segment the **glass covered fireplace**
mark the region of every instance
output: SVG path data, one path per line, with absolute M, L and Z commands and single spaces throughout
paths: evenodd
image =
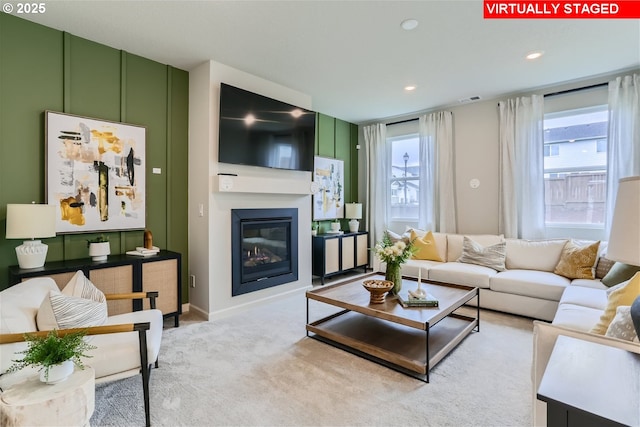
M 297 209 L 283 208 L 275 209 L 232 209 L 232 296 L 239 295 L 298 280 L 298 228 Z

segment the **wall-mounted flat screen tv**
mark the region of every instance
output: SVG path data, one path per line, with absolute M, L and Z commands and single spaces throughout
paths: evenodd
M 220 91 L 220 108 L 218 162 L 283 169 L 309 171 L 313 170 L 315 136 L 315 112 L 308 110 L 222 83 Z

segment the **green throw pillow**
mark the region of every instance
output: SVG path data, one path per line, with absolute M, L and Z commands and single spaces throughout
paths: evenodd
M 607 274 L 602 278 L 601 282 L 608 287 L 611 287 L 630 279 L 630 278 L 634 276 L 636 272 L 640 271 L 640 266 L 635 266 L 619 262 L 616 262 L 611 268 Z

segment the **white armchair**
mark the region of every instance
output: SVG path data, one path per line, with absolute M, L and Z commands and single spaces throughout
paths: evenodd
M 80 329 L 87 330 L 91 344 L 98 348 L 87 352 L 91 357 L 83 361 L 95 370 L 96 383 L 116 380 L 142 374 L 146 423 L 150 426 L 149 379 L 151 364 L 157 364 L 162 335 L 163 321 L 162 312 L 154 308 L 157 292 L 140 292 L 113 296 L 106 295 L 107 299 L 132 299 L 151 298 L 151 309 L 110 316 L 103 325 Z M 24 338 L 24 333 L 47 333 L 47 331 L 38 331 L 36 319 L 44 299 L 48 297 L 50 291 L 60 291 L 52 278 L 42 277 L 22 282 L 0 292 L 0 372 L 4 373 L 12 365 L 12 360 L 21 357 L 15 353 L 27 348 Z M 34 373 L 35 369 L 28 368 L 17 372 L 0 376 L 0 388 L 6 389 Z

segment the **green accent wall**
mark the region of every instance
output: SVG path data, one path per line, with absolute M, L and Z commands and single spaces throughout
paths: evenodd
M 94 118 L 146 126 L 146 152 L 148 169 L 146 173 L 146 228 L 152 232 L 154 245 L 182 253 L 182 301 L 188 303 L 188 100 L 189 78 L 188 72 L 5 14 L 0 12 L 0 290 L 8 286 L 8 266 L 18 264 L 14 249 L 21 242 L 5 239 L 6 223 L 6 204 L 13 203 L 45 203 L 45 149 L 44 110 L 51 110 Z M 49 247 L 47 261 L 88 258 L 86 239 L 99 234 L 68 234 L 45 240 Z M 112 253 L 123 253 L 143 244 L 143 231 L 108 232 Z M 152 168 L 161 168 L 162 174 L 152 174 Z
M 316 120 L 316 131 L 315 152 L 317 156 L 339 159 L 344 161 L 344 194 L 346 203 L 354 202 L 358 202 L 358 154 L 356 146 L 358 143 L 358 128 L 356 125 L 321 113 L 317 113 Z M 330 229 L 330 221 L 321 221 L 319 224 L 319 233 L 322 233 Z M 344 229 L 348 228 L 348 218 L 341 221 L 341 228 Z

